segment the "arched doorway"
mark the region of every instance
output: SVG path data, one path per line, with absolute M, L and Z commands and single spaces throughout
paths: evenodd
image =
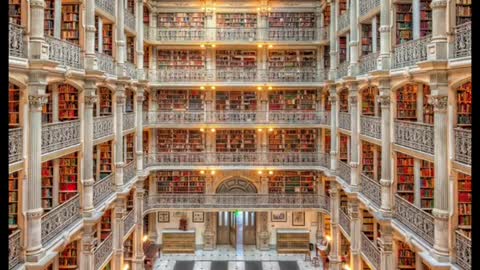
M 242 193 L 257 193 L 257 189 L 254 184 L 250 181 L 245 179 L 239 178 L 235 178 L 227 180 L 226 180 L 219 185 L 216 190 L 216 193 L 231 193 L 235 194 Z

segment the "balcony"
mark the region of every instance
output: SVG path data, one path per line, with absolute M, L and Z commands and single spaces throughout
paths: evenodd
M 82 220 L 82 217 L 80 209 L 80 195 L 78 194 L 63 204 L 59 205 L 47 213 L 42 216 L 41 221 L 41 240 L 44 247 L 48 245 L 55 237 L 61 237 L 63 234 L 69 227 Z
M 361 174 L 360 191 L 360 193 L 372 202 L 379 208 L 380 208 L 381 204 L 381 185 L 377 182 L 367 176 L 363 174 Z
M 83 56 L 81 47 L 73 43 L 60 39 L 55 38 L 50 36 L 45 36 L 45 40 L 49 45 L 49 59 L 59 63 L 60 65 L 72 68 L 83 69 L 84 65 Z
M 350 25 L 349 26 L 350 20 L 349 20 L 350 15 L 348 9 L 345 13 L 341 14 L 338 18 L 338 32 L 342 32 L 348 29 Z
M 125 66 L 126 75 L 134 80 L 136 80 L 138 79 L 137 74 L 137 69 L 135 64 L 128 62 L 127 63 L 126 61 Z
M 115 62 L 113 57 L 102 53 L 96 53 L 97 61 L 98 68 L 99 70 L 111 75 L 116 75 L 115 68 Z
M 159 70 L 148 70 L 148 80 L 155 82 L 205 82 L 210 81 L 207 75 L 207 69 L 161 69 Z
M 340 209 L 339 214 L 339 223 L 344 232 L 349 236 L 351 235 L 350 226 L 350 219 L 346 212 L 345 213 L 343 209 Z
M 338 176 L 344 180 L 344 181 L 350 185 L 351 183 L 351 168 L 348 164 L 344 162 L 339 160 L 337 164 L 338 164 L 337 172 Z
M 472 269 L 472 250 L 471 239 L 465 236 L 462 232 L 456 230 L 455 235 L 455 242 L 456 260 L 456 264 L 465 270 L 469 270 Z
M 9 164 L 11 164 L 22 160 L 23 152 L 23 129 L 21 128 L 15 128 L 13 129 L 9 129 L 9 137 L 8 141 L 9 145 Z
M 402 146 L 415 150 L 434 155 L 434 126 L 432 125 L 416 122 L 405 121 L 395 120 L 395 129 L 394 133 L 395 137 L 395 143 Z
M 360 6 L 359 11 L 359 17 L 362 17 L 367 15 L 373 10 L 379 7 L 380 7 L 380 0 L 365 0 L 359 2 Z
M 323 81 L 323 77 L 318 74 L 316 68 L 296 68 L 292 69 L 272 69 L 266 71 L 267 75 L 266 82 L 319 82 Z
M 455 31 L 455 38 L 454 57 L 457 58 L 463 57 L 467 57 L 471 56 L 472 31 L 471 22 L 466 22 L 466 23 L 456 26 Z
M 317 41 L 316 34 L 316 28 L 287 28 L 289 29 L 281 28 L 268 28 L 267 30 L 268 32 L 267 41 L 303 41 L 301 42 L 308 41 Z
M 129 10 L 125 10 L 124 12 L 125 26 L 129 28 L 134 32 L 136 31 L 136 28 L 135 17 Z
M 13 56 L 17 57 L 26 58 L 26 51 L 24 45 L 24 32 L 25 34 L 24 28 L 20 26 L 15 24 L 9 23 L 9 56 Z
M 369 261 L 370 265 L 376 270 L 380 270 L 380 261 L 381 263 L 380 255 L 380 251 L 378 247 L 362 232 L 361 235 L 361 252 L 365 258 Z
M 337 79 L 340 79 L 348 75 L 348 70 L 349 62 L 347 61 L 341 62 L 343 63 L 338 64 L 337 69 Z
M 133 112 L 129 112 L 131 113 L 125 113 L 123 116 L 123 121 L 122 125 L 123 131 L 127 131 L 132 129 L 135 128 L 135 113 Z
M 129 183 L 135 178 L 136 174 L 136 162 L 137 161 L 133 160 L 131 161 L 123 167 L 123 183 L 124 185 Z
M 135 212 L 133 209 L 124 217 L 123 221 L 124 229 L 124 237 L 126 237 L 130 231 L 131 231 L 135 224 Z
M 9 239 L 8 254 L 8 269 L 11 270 L 15 269 L 21 262 L 22 264 L 22 257 L 21 259 L 22 253 L 21 231 L 19 230 L 16 231 L 9 235 Z
M 93 134 L 94 140 L 97 140 L 106 137 L 112 136 L 113 134 L 113 126 L 114 128 L 113 116 L 99 116 L 101 117 L 96 117 L 94 118 L 93 127 Z
M 351 117 L 350 113 L 344 112 L 339 112 L 339 118 L 338 127 L 345 130 L 351 130 Z
M 455 161 L 468 165 L 471 165 L 472 147 L 472 135 L 471 130 L 464 129 L 460 128 L 456 128 L 455 130 L 454 128 L 455 146 Z
M 379 55 L 378 53 L 370 53 L 370 54 L 362 56 L 359 59 L 359 69 L 360 75 L 366 74 L 377 69 L 377 59 Z
M 381 119 L 380 117 L 368 116 L 361 116 L 360 119 L 360 134 L 363 135 L 371 137 L 377 139 L 381 140 Z
M 46 154 L 80 144 L 80 120 L 75 120 L 73 121 L 61 122 L 46 124 L 42 126 L 41 144 L 42 154 Z
M 95 207 L 96 207 L 103 202 L 112 195 L 114 194 L 112 179 L 113 179 L 113 174 L 111 174 L 106 177 L 100 180 L 95 182 L 93 186 L 93 203 Z
M 419 62 L 427 60 L 427 46 L 431 41 L 431 35 L 418 39 L 405 42 L 401 44 L 395 46 L 394 52 L 393 67 L 396 68 L 401 68 L 415 66 Z
M 213 112 L 207 112 L 207 114 L 210 114 L 212 119 L 213 123 L 232 124 L 246 124 L 259 123 L 261 122 L 266 123 L 265 118 L 261 119 L 265 114 L 265 111 L 264 113 L 256 111 L 215 111 Z
M 420 237 L 433 247 L 434 239 L 434 217 L 430 214 L 422 210 L 398 195 L 395 195 L 394 218 L 400 222 L 410 230 Z
M 175 125 L 188 124 L 199 124 L 206 123 L 206 113 L 203 111 L 152 111 L 148 112 L 144 112 L 143 117 L 143 125 L 154 125 L 171 124 Z
M 223 82 L 252 82 L 261 81 L 257 76 L 257 69 L 258 68 L 255 67 L 251 68 L 231 68 L 219 69 L 215 70 L 215 75 L 216 81 Z
M 214 29 L 216 36 L 216 41 L 247 41 L 252 42 L 256 40 L 257 40 L 257 31 L 261 31 L 260 29 L 254 28 L 216 28 Z
M 95 5 L 96 7 L 101 9 L 110 15 L 114 17 L 116 16 L 115 13 L 115 1 L 107 0 L 95 0 Z
M 169 41 L 173 42 L 178 41 L 196 41 L 200 42 L 202 41 L 206 41 L 206 35 L 205 29 L 201 28 L 179 28 L 163 29 L 154 28 L 154 33 L 156 33 L 156 41 L 163 41 L 161 42 Z
M 113 254 L 113 237 L 111 233 L 94 251 L 94 269 L 96 270 L 100 270 L 102 266 L 106 263 L 108 258 Z
M 266 123 L 275 124 L 317 124 L 328 125 L 330 124 L 329 117 L 329 113 L 322 111 L 318 112 L 312 111 L 268 111 L 270 112 L 265 112 L 267 117 Z

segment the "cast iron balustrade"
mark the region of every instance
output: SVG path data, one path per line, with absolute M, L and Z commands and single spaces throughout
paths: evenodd
M 360 192 L 362 194 L 368 199 L 372 202 L 378 207 L 382 206 L 381 205 L 381 185 L 377 182 L 367 176 L 361 173 Z
M 348 75 L 348 70 L 349 62 L 347 61 L 341 62 L 343 63 L 338 64 L 337 69 L 337 79 L 343 78 L 344 77 Z
M 172 69 L 168 68 L 170 69 L 165 69 L 151 70 L 151 68 L 148 72 L 148 80 L 155 82 L 205 82 L 209 81 L 207 75 L 207 69 Z
M 359 60 L 359 67 L 360 75 L 365 74 L 366 74 L 377 69 L 377 59 L 379 55 L 378 53 L 371 53 L 360 57 Z
M 351 235 L 350 228 L 350 219 L 348 215 L 342 210 L 344 209 L 340 209 L 339 214 L 339 223 L 342 228 L 346 234 L 350 236 Z
M 56 237 L 60 237 L 67 228 L 80 221 L 81 221 L 82 217 L 80 209 L 80 196 L 81 195 L 77 194 L 66 202 L 61 204 L 57 206 L 47 213 L 42 216 L 41 221 L 41 237 L 42 245 L 45 246 L 49 243 Z
M 156 28 L 155 31 L 157 35 L 155 40 L 162 41 L 205 41 L 205 29 L 201 28 L 179 28 L 163 29 L 165 28 L 160 29 Z
M 399 120 L 395 120 L 395 143 L 399 145 L 407 147 L 412 149 L 430 154 L 434 154 L 434 127 L 433 125 L 416 122 L 404 121 Z
M 471 56 L 472 31 L 471 22 L 466 22 L 466 23 L 456 26 L 455 31 L 455 40 L 454 57 L 456 57 L 454 58 Z
M 456 260 L 456 264 L 460 266 L 462 269 L 467 270 L 471 270 L 472 268 L 472 260 L 471 239 L 467 237 L 460 231 L 456 231 L 455 234 L 455 238 Z
M 350 166 L 346 163 L 340 160 L 339 160 L 337 164 L 338 164 L 337 173 L 346 183 L 351 184 L 351 170 Z
M 45 36 L 45 40 L 49 45 L 49 59 L 57 62 L 61 65 L 65 66 L 79 69 L 83 69 L 84 63 L 83 59 L 83 55 L 81 51 L 81 47 L 73 43 L 64 40 L 49 36 Z
M 472 147 L 472 135 L 471 130 L 459 128 L 455 128 L 457 129 L 454 129 L 455 137 L 455 160 L 462 163 L 469 165 L 471 165 Z
M 215 30 L 216 34 L 216 41 L 255 41 L 257 37 L 257 31 L 259 31 L 262 29 L 254 28 L 216 28 L 212 29 Z
M 266 123 L 279 124 L 320 124 L 322 120 L 323 114 L 325 112 L 305 111 L 270 111 L 266 113 L 268 118 Z
M 146 167 L 151 166 L 159 166 L 192 165 L 207 165 L 207 158 L 208 152 L 183 152 L 175 153 L 159 152 L 157 153 L 150 153 L 144 155 L 144 164 Z
M 348 9 L 346 12 L 338 17 L 338 31 L 345 30 L 348 28 L 349 28 L 350 20 L 349 20 L 350 15 Z
M 370 263 L 375 269 L 375 270 L 379 270 L 380 268 L 380 251 L 378 247 L 376 247 L 374 243 L 362 232 L 361 235 L 361 251 L 364 256 L 368 259 Z
M 14 129 L 9 129 L 9 140 L 8 138 L 9 146 L 9 164 L 17 162 L 22 160 L 23 150 L 23 129 L 21 128 L 12 128 Z
M 339 112 L 339 118 L 338 125 L 339 123 L 339 128 L 346 130 L 351 130 L 351 117 L 350 113 L 344 112 Z
M 135 223 L 135 210 L 133 209 L 124 217 L 123 221 L 124 225 L 124 237 L 127 236 L 128 232 L 134 227 Z
M 268 38 L 267 36 L 268 41 L 316 41 L 316 28 L 269 28 L 268 31 Z
M 93 127 L 93 134 L 94 140 L 113 135 L 113 127 L 114 125 L 113 120 L 113 116 L 99 116 L 101 117 L 96 117 L 94 118 Z
M 359 9 L 360 17 L 367 15 L 370 11 L 371 11 L 377 8 L 378 7 L 380 7 L 380 0 L 363 0 L 359 2 L 360 6 L 360 11 Z
M 253 67 L 254 68 L 232 68 L 218 69 L 215 71 L 216 75 L 216 81 L 229 82 L 233 81 L 234 82 L 255 82 L 260 80 L 257 77 L 257 68 Z
M 9 55 L 12 56 L 20 57 L 25 58 L 26 54 L 24 46 L 24 28 L 21 26 L 11 23 L 9 23 Z
M 419 62 L 427 60 L 427 46 L 431 41 L 431 35 L 429 35 L 418 39 L 407 41 L 401 44 L 396 45 L 394 51 L 394 65 L 393 63 L 394 68 L 400 68 L 414 66 Z
M 98 53 L 97 51 L 96 55 L 97 59 L 97 63 L 98 67 L 99 70 L 111 75 L 115 75 L 115 62 L 113 57 L 102 53 Z
M 100 203 L 101 203 L 112 195 L 114 194 L 112 179 L 113 179 L 113 174 L 111 174 L 107 176 L 100 180 L 95 182 L 93 186 L 93 203 L 96 208 Z
M 318 82 L 322 81 L 318 75 L 316 68 L 304 68 L 282 69 L 277 69 L 273 68 L 265 71 L 267 75 L 267 80 L 265 81 L 272 82 Z
M 42 154 L 45 154 L 64 149 L 75 145 L 80 144 L 80 120 L 75 120 L 71 121 L 61 122 L 46 124 L 42 126 L 41 145 L 42 150 Z
M 255 111 L 214 111 L 208 113 L 212 116 L 211 119 L 213 119 L 213 123 L 233 123 L 231 124 L 237 123 L 241 123 L 245 124 L 249 123 L 253 123 L 266 122 L 261 120 L 259 116 L 259 112 Z
M 206 113 L 203 111 L 150 111 L 143 114 L 143 121 L 144 125 L 167 124 L 173 124 L 177 125 L 186 124 L 190 124 L 205 123 L 206 121 L 205 116 L 206 118 Z
M 128 184 L 130 182 L 135 178 L 136 174 L 136 162 L 137 161 L 133 160 L 131 161 L 123 167 L 123 182 L 124 184 Z
M 419 236 L 433 247 L 434 239 L 434 217 L 430 214 L 424 211 L 396 194 L 395 197 L 394 218 L 400 222 L 417 235 Z
M 374 138 L 379 139 L 381 139 L 381 119 L 380 117 L 368 116 L 361 116 L 360 119 L 360 134 Z
M 11 270 L 11 269 L 15 269 L 22 261 L 21 255 L 22 253 L 21 232 L 21 230 L 16 230 L 16 231 L 9 235 L 8 257 L 9 265 L 8 269 Z
M 128 62 L 126 62 L 125 65 L 126 75 L 134 80 L 138 79 L 137 78 L 137 69 L 135 64 Z
M 115 1 L 109 0 L 95 0 L 95 6 L 101 9 L 110 14 L 110 15 L 115 17 Z
M 123 126 L 123 131 L 129 130 L 135 128 L 135 113 L 131 112 L 132 113 L 125 113 L 123 116 L 123 121 L 122 128 Z
M 131 30 L 136 31 L 136 29 L 135 16 L 127 10 L 125 10 L 124 15 L 125 26 L 126 26 L 131 29 Z
M 112 232 L 103 242 L 101 242 L 99 246 L 95 248 L 94 253 L 94 269 L 96 270 L 100 270 L 100 268 L 107 260 L 113 253 L 113 236 Z

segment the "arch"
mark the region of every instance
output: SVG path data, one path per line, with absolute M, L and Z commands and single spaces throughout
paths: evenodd
M 97 83 L 96 87 L 98 91 L 99 88 L 105 88 L 109 90 L 110 90 L 110 91 L 112 95 L 114 94 L 116 89 L 115 88 L 115 87 L 110 84 L 104 83 Z
M 256 187 L 251 181 L 246 179 L 242 177 L 231 177 L 231 178 L 223 181 L 218 185 L 216 189 L 216 193 L 257 193 L 258 191 Z
M 472 81 L 472 77 L 470 76 L 466 76 L 466 77 L 459 79 L 454 82 L 450 85 L 450 89 L 451 89 L 456 92 L 456 91 L 460 86 L 464 85 L 464 84 Z
M 421 80 L 415 79 L 416 80 L 413 79 L 409 80 L 402 81 L 396 84 L 391 86 L 391 90 L 392 92 L 396 92 L 400 89 L 406 85 L 411 84 L 420 84 L 429 85 L 429 82 Z
M 9 76 L 8 81 L 9 79 L 9 83 L 11 83 L 18 87 L 22 90 L 27 88 L 27 83 L 22 82 L 19 78 L 17 78 L 14 76 Z
M 360 90 L 361 110 L 361 115 L 370 116 L 372 116 L 379 115 L 381 111 L 378 105 L 376 98 L 379 94 L 379 90 L 377 86 L 373 85 L 368 85 Z
M 47 87 L 51 85 L 59 84 L 57 85 L 64 84 L 69 85 L 75 88 L 79 94 L 83 89 L 83 85 L 80 85 L 80 84 L 73 80 L 67 79 L 52 79 L 54 80 L 49 80 L 47 83 Z

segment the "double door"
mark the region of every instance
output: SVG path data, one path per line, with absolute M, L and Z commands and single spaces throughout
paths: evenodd
M 230 245 L 236 248 L 240 246 L 247 245 L 256 245 L 256 217 L 255 212 L 235 211 L 237 212 L 219 212 L 217 222 L 217 244 L 222 245 Z

